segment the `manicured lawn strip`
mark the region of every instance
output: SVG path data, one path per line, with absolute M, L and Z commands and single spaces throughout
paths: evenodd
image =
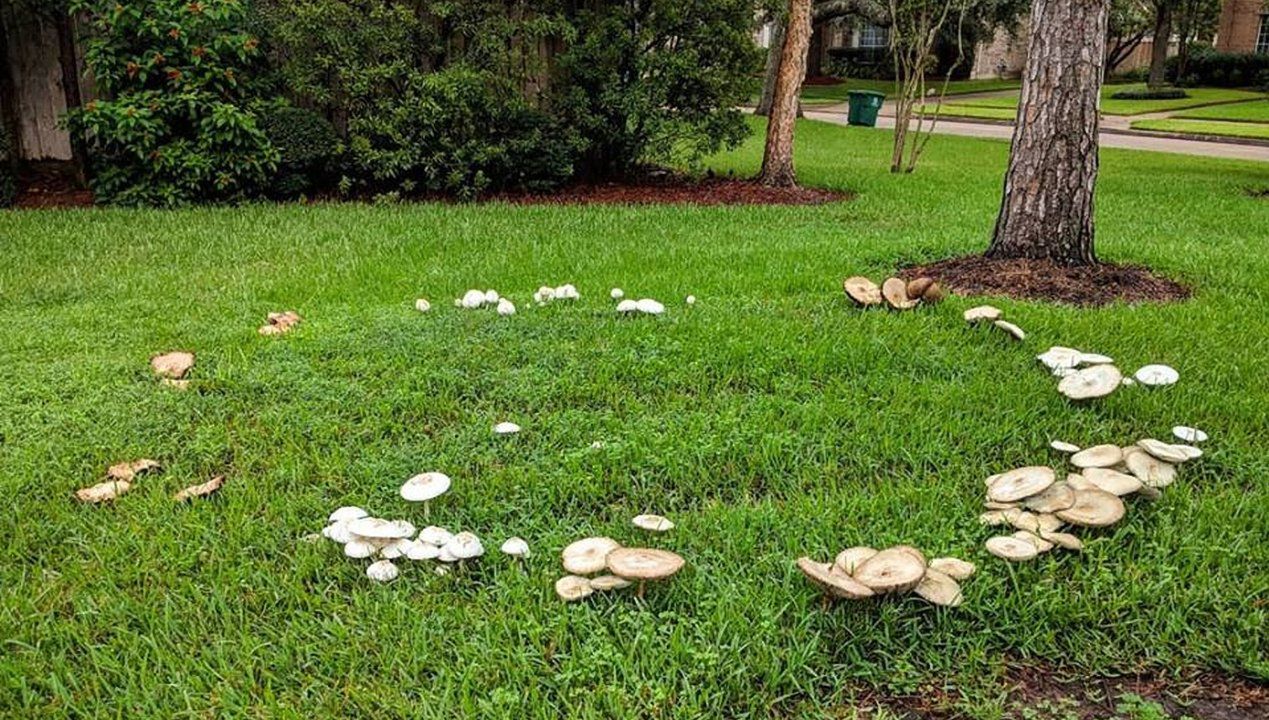
M 939 112 L 942 117 L 958 117 L 988 119 L 1013 121 L 1016 117 L 1017 112 L 1016 108 L 978 106 L 958 104 L 944 104 Z M 933 114 L 937 108 L 932 105 L 926 105 L 924 109 L 927 114 Z
M 1245 102 L 1190 109 L 1172 116 L 1173 119 L 1177 118 L 1269 123 L 1269 99 Z
M 859 192 L 854 202 L 807 208 L 581 208 L 462 204 L 267 206 L 159 212 L 113 210 L 0 212 L 0 488 L 9 510 L 0 515 L 0 706 L 12 717 L 824 717 L 842 713 L 867 686 L 905 694 L 952 685 L 961 713 L 1000 717 L 999 669 L 1006 662 L 1059 662 L 1070 674 L 1213 667 L 1266 679 L 1265 528 L 1269 378 L 1263 371 L 1269 204 L 1243 193 L 1265 179 L 1265 165 L 1104 149 L 1097 207 L 1100 256 L 1147 264 L 1197 285 L 1197 299 L 1180 305 L 1084 309 L 998 301 L 1031 335 L 1022 345 L 960 321 L 972 298 L 904 314 L 851 310 L 839 290 L 844 274 L 883 276 L 896 265 L 982 250 L 996 215 L 1006 143 L 936 135 L 914 175 L 889 174 L 890 132 L 801 123 L 796 166 L 804 183 Z M 1133 501 L 1124 523 L 1084 535 L 1088 550 L 1009 566 L 982 551 L 982 478 L 1013 465 L 1054 462 L 1046 442 L 1129 442 L 1183 422 L 1212 432 L 1206 451 L 1156 503 Z M 424 468 L 449 471 L 455 488 L 432 506 L 431 521 L 481 533 L 491 554 L 460 573 L 438 578 L 427 564 L 406 564 L 396 584 L 375 587 L 330 541 L 304 542 L 343 503 L 424 524 L 421 511 L 397 499 L 400 482 Z M 826 560 L 845 545 L 902 543 L 979 562 L 962 608 L 945 612 L 913 599 L 822 606 L 792 562 L 804 552 Z M 625 593 L 566 607 L 551 594 L 563 544 L 590 532 L 673 549 L 687 557 L 688 569 L 639 603 Z M 1127 371 L 1151 361 L 1174 365 L 1183 379 L 1168 390 L 1126 389 L 1102 402 L 1072 407 L 1031 357 L 1055 343 L 1111 354 Z M 169 466 L 110 508 L 82 508 L 68 497 L 116 460 L 155 456 Z M 180 347 L 198 352 L 195 391 L 165 392 L 146 373 L 150 353 Z M 452 308 L 449 301 L 471 286 L 498 288 L 522 305 L 514 319 Z M 606 293 L 614 286 L 668 303 L 664 318 L 617 319 Z M 178 508 L 171 492 L 225 470 L 231 478 L 217 498 Z M 540 283 L 577 283 L 582 301 L 529 310 L 524 301 Z M 761 133 L 710 166 L 751 176 L 761 161 Z M 297 309 L 306 322 L 284 339 L 255 334 L 267 310 Z M 511 533 L 527 537 L 535 553 L 524 570 L 497 557 L 496 546 Z M 652 539 L 628 526 L 643 511 L 666 513 L 679 528 Z M 507 418 L 526 427 L 517 438 L 494 440 L 489 426 Z M 433 299 L 429 316 L 411 309 L 417 295 Z
M 1256 123 L 1225 121 L 1211 121 L 1176 119 L 1167 119 L 1134 121 L 1131 126 L 1134 129 L 1206 135 L 1213 135 L 1261 139 L 1269 139 L 1269 123 Z
M 852 90 L 866 90 L 885 93 L 887 97 L 892 97 L 895 93 L 894 81 L 884 80 L 847 79 L 840 85 L 804 85 L 801 95 L 804 104 L 811 105 L 838 104 L 847 101 L 847 93 Z M 947 96 L 983 92 L 1018 89 L 1019 81 L 1014 80 L 982 79 L 953 81 L 948 85 Z M 938 90 L 942 83 L 932 83 L 928 87 Z
M 1112 115 L 1133 115 L 1224 103 L 1252 100 L 1264 96 L 1254 92 L 1217 88 L 1188 88 L 1189 98 L 1169 100 L 1118 100 L 1111 97 L 1114 93 L 1138 86 L 1122 85 L 1106 85 L 1102 91 L 1102 113 Z M 959 100 L 953 103 L 959 107 L 1004 108 L 1016 109 L 1018 100 L 1017 95 L 1010 96 L 978 98 Z M 967 116 L 990 117 L 992 115 L 969 115 Z

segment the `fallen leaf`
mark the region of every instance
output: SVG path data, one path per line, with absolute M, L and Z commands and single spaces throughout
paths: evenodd
M 78 490 L 75 494 L 76 499 L 81 502 L 93 504 L 110 501 L 130 491 L 133 484 L 125 480 L 108 480 L 92 486 Z
M 197 497 L 205 497 L 214 493 L 220 489 L 224 483 L 224 476 L 216 476 L 207 482 L 190 486 L 176 493 L 174 497 L 175 501 L 180 502 L 184 502 Z
M 181 379 L 185 377 L 195 364 L 195 357 L 192 353 L 181 351 L 175 351 L 152 357 L 150 362 L 153 372 L 160 377 L 174 379 Z

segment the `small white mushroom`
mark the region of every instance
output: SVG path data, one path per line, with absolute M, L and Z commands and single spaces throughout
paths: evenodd
M 400 489 L 400 494 L 403 499 L 410 502 L 424 502 L 424 516 L 428 517 L 430 511 L 429 502 L 449 490 L 452 480 L 445 474 L 435 471 L 422 473 L 412 477 L 403 484 Z
M 613 288 L 610 292 L 610 297 L 615 300 L 621 300 L 624 296 L 624 291 L 620 288 Z
M 384 559 L 376 562 L 367 567 L 366 573 L 367 577 L 376 582 L 389 582 L 396 579 L 399 574 L 398 568 L 389 560 Z
M 453 536 L 447 529 L 442 527 L 433 525 L 424 528 L 419 534 L 417 538 L 419 542 L 434 545 L 440 547 L 448 543 Z
M 411 560 L 423 560 L 436 559 L 441 552 L 441 548 L 435 545 L 415 540 L 406 551 L 406 557 Z
M 694 305 L 696 302 L 696 297 L 693 295 L 688 295 L 685 300 L 686 304 L 690 305 Z
M 639 310 L 638 302 L 631 299 L 620 300 L 616 308 L 616 311 L 622 314 L 635 312 Z
M 426 299 L 422 298 L 418 298 L 415 302 L 415 308 L 417 311 L 427 313 L 431 308 L 431 303 Z
M 610 552 L 620 547 L 619 543 L 607 537 L 599 536 L 578 540 L 564 548 L 561 556 L 564 569 L 568 572 L 575 575 L 589 575 L 603 570 L 606 565 L 605 559 Z
M 1120 371 L 1114 365 L 1095 365 L 1076 372 L 1063 378 L 1058 385 L 1059 392 L 1072 400 L 1079 400 L 1103 397 L 1110 394 L 1119 387 L 1122 377 Z
M 359 538 L 372 541 L 401 539 L 408 537 L 416 532 L 414 526 L 406 520 L 390 521 L 378 518 L 368 517 L 350 521 L 349 528 L 354 540 Z
M 1208 438 L 1207 433 L 1196 428 L 1185 426 L 1173 426 L 1172 431 L 1173 435 L 1179 439 L 1187 443 L 1196 443 L 1205 442 Z
M 554 289 L 554 297 L 558 299 L 575 300 L 580 299 L 580 294 L 572 284 L 565 284 Z
M 322 535 L 333 541 L 342 544 L 348 543 L 353 537 L 349 528 L 350 520 L 346 520 L 332 523 L 322 530 Z
M 380 550 L 380 556 L 389 559 L 394 559 L 406 556 L 417 542 L 406 537 L 400 539 L 392 540 L 383 545 Z
M 492 289 L 485 290 L 483 297 L 484 303 L 492 305 L 498 303 L 501 299 L 498 293 Z
M 512 557 L 522 559 L 530 557 L 530 549 L 527 542 L 523 539 L 517 536 L 513 536 L 505 541 L 500 548 L 501 552 Z
M 963 312 L 963 316 L 966 322 L 973 323 L 987 321 L 994 321 L 1000 319 L 1002 315 L 1002 311 L 994 306 L 986 305 L 973 307 Z
M 369 516 L 368 512 L 361 508 L 356 506 L 343 506 L 331 513 L 328 519 L 331 523 L 343 522 L 360 519 Z
M 493 433 L 497 435 L 509 435 L 518 433 L 521 431 L 521 427 L 517 424 L 512 422 L 501 422 L 493 426 Z
M 567 575 L 557 580 L 554 586 L 557 595 L 566 602 L 571 602 L 580 600 L 590 595 L 595 591 L 587 578 L 574 575 Z
M 1176 383 L 1179 378 L 1179 373 L 1174 369 L 1166 365 L 1153 364 L 1144 366 L 1134 373 L 1135 379 L 1144 385 L 1151 386 L 1164 386 Z
M 1081 352 L 1076 349 L 1058 346 L 1050 347 L 1046 352 L 1036 356 L 1039 361 L 1047 367 L 1051 369 L 1068 368 L 1075 368 L 1080 362 Z
M 514 315 L 516 312 L 515 304 L 503 297 L 497 303 L 496 311 L 499 316 L 505 317 Z
M 473 533 L 464 531 L 454 535 L 442 549 L 441 553 L 451 555 L 460 562 L 482 556 L 484 551 L 483 545 L 478 537 Z
M 1059 440 L 1054 440 L 1050 442 L 1050 446 L 1052 449 L 1062 453 L 1071 454 L 1080 452 L 1081 448 L 1079 446 Z
M 465 293 L 460 302 L 462 307 L 468 309 L 476 309 L 481 307 L 485 301 L 485 297 L 484 293 L 478 290 L 472 289 Z
M 344 552 L 347 557 L 358 559 L 370 558 L 378 549 L 372 542 L 358 537 L 354 537 L 344 544 Z
M 649 298 L 644 298 L 637 301 L 636 307 L 639 312 L 646 314 L 659 315 L 664 312 L 664 305 L 656 300 Z
M 992 322 L 994 326 L 1004 331 L 1019 341 L 1025 340 L 1027 334 L 1018 326 L 1010 322 L 1003 320 L 996 320 Z
M 674 528 L 675 524 L 671 521 L 663 516 L 652 514 L 642 514 L 632 518 L 632 523 L 635 527 L 652 532 L 666 532 Z

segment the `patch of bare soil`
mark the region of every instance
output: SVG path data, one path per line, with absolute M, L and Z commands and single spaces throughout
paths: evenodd
M 818 205 L 852 199 L 850 194 L 822 189 L 801 187 L 789 188 L 773 188 L 760 185 L 752 181 L 733 178 L 708 178 L 697 180 L 668 175 L 665 179 L 650 179 L 618 183 L 581 184 L 562 188 L 549 193 L 520 195 L 503 195 L 490 198 L 520 204 L 576 205 L 603 204 L 657 205 L 674 204 L 711 206 L 728 205 Z
M 18 193 L 13 207 L 22 208 L 50 208 L 85 207 L 94 205 L 94 197 L 91 191 L 84 188 L 76 178 L 74 169 L 69 163 L 53 162 L 32 163 L 20 171 L 18 178 Z
M 1154 675 L 1137 675 L 1112 678 L 1080 678 L 1043 665 L 1011 667 L 1002 680 L 1002 691 L 1006 694 L 1004 720 L 1105 720 L 1109 718 L 1153 718 L 1164 712 L 1163 717 L 1199 720 L 1264 720 L 1269 717 L 1269 685 L 1244 678 L 1220 673 L 1201 673 L 1171 678 Z M 894 697 L 873 696 L 864 699 L 865 706 L 854 710 L 880 715 L 881 708 L 898 717 L 925 720 L 952 720 L 963 716 L 956 708 L 958 695 L 944 687 L 929 687 L 910 696 Z
M 1193 292 L 1187 286 L 1159 275 L 1144 266 L 1102 263 L 1090 266 L 1065 266 L 1046 260 L 1010 259 L 990 259 L 977 254 L 901 269 L 899 274 L 907 280 L 922 276 L 932 277 L 951 292 L 960 295 L 994 295 L 1026 300 L 1041 300 L 1081 306 L 1095 306 L 1113 303 L 1168 302 L 1188 299 Z

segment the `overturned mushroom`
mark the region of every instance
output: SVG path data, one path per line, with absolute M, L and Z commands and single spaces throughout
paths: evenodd
M 225 479 L 224 476 L 216 476 L 204 483 L 192 485 L 183 489 L 174 495 L 175 502 L 184 502 L 199 497 L 206 497 L 218 491 L 223 485 Z
M 1001 310 L 993 306 L 987 305 L 973 307 L 963 312 L 963 318 L 970 323 L 989 321 L 995 321 L 1001 318 L 1002 314 Z
M 637 596 L 643 598 L 646 582 L 666 579 L 677 573 L 683 566 L 685 561 L 682 557 L 670 551 L 645 548 L 617 548 L 608 553 L 606 560 L 607 569 L 612 574 L 627 580 L 638 582 Z
M 1187 445 L 1165 443 L 1152 438 L 1147 438 L 1138 441 L 1137 445 L 1154 457 L 1167 463 L 1180 463 L 1203 456 L 1199 448 Z
M 797 560 L 797 565 L 800 571 L 813 583 L 824 590 L 829 596 L 847 599 L 862 599 L 871 597 L 875 594 L 869 587 L 853 579 L 850 575 L 835 570 L 833 564 L 816 562 L 808 557 L 802 557 Z
M 1160 488 L 1165 487 L 1173 483 L 1176 477 L 1176 465 L 1162 461 L 1138 447 L 1134 447 L 1125 452 L 1125 464 L 1128 470 L 1145 485 L 1150 488 Z
M 1111 393 L 1120 386 L 1122 378 L 1120 371 L 1113 365 L 1106 364 L 1088 367 L 1070 374 L 1062 378 L 1058 386 L 1059 392 L 1072 400 L 1082 400 L 1103 397 Z
M 848 277 L 844 282 L 844 290 L 846 294 L 853 302 L 862 307 L 878 305 L 882 302 L 881 289 L 868 278 L 860 276 Z
M 956 607 L 962 604 L 963 599 L 960 587 L 956 580 L 950 576 L 936 569 L 929 568 L 915 588 L 915 593 L 932 604 L 948 607 Z
M 974 574 L 976 570 L 976 566 L 972 563 L 953 557 L 940 557 L 934 559 L 929 562 L 928 569 L 937 571 L 950 577 L 955 580 L 963 580 L 968 578 Z
M 1013 323 L 1003 320 L 996 320 L 992 322 L 994 326 L 1004 331 L 1019 341 L 1025 340 L 1026 334 L 1020 327 Z
M 161 378 L 176 380 L 184 379 L 195 364 L 195 357 L 193 353 L 181 351 L 174 351 L 151 357 L 150 364 L 154 374 Z
M 901 278 L 891 277 L 884 282 L 881 290 L 883 298 L 890 307 L 897 310 L 905 310 L 913 308 L 918 304 L 918 300 L 909 298 L 907 291 L 907 285 Z
M 1184 442 L 1189 443 L 1200 443 L 1208 440 L 1208 435 L 1203 431 L 1196 428 L 1185 426 L 1173 426 L 1172 431 L 1173 435 Z
M 1050 442 L 1050 447 L 1054 450 L 1062 453 L 1071 454 L 1078 453 L 1081 449 L 1079 446 L 1059 440 L 1054 440 Z

